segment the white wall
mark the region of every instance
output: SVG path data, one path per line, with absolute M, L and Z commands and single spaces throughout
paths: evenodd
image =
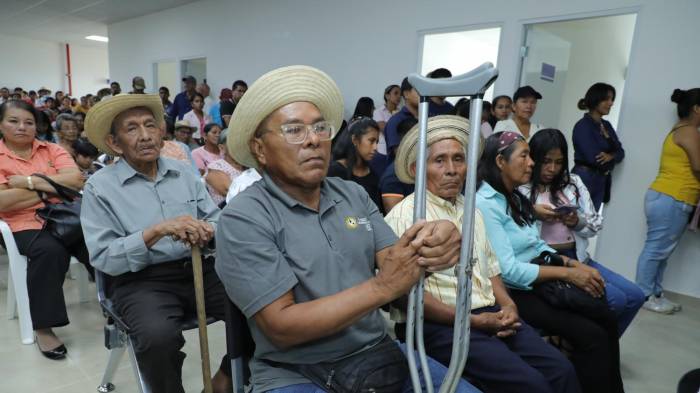
M 113 78 L 123 82 L 140 73 L 151 84 L 153 63 L 161 59 L 207 57 L 208 78 L 214 92 L 238 79 L 252 81 L 264 72 L 283 65 L 308 64 L 324 69 L 337 81 L 346 98 L 346 114 L 360 96 L 369 95 L 380 103 L 382 89 L 418 68 L 418 32 L 462 26 L 502 25 L 501 44 L 498 61 L 500 73 L 494 94 L 512 94 L 519 79 L 519 48 L 523 39 L 523 25 L 551 17 L 562 19 L 590 16 L 613 9 L 638 9 L 637 34 L 631 56 L 618 128 L 627 151 L 627 159 L 615 172 L 613 199 L 607 211 L 606 226 L 599 241 L 598 259 L 631 278 L 645 237 L 643 194 L 656 174 L 661 141 L 674 121 L 674 109 L 669 100 L 673 88 L 697 86 L 697 65 L 700 61 L 700 52 L 687 50 L 696 46 L 696 19 L 700 12 L 700 2 L 689 0 L 666 2 L 654 0 L 591 0 L 583 2 L 549 0 L 493 1 L 444 0 L 438 4 L 419 0 L 383 1 L 300 0 L 292 2 L 265 0 L 254 1 L 208 0 L 110 25 L 110 68 Z M 697 234 L 688 234 L 669 263 L 666 281 L 668 289 L 700 297 L 700 243 Z
M 0 86 L 5 86 L 11 89 L 15 87 L 22 87 L 28 91 L 37 89 L 44 86 L 54 91 L 64 89 L 65 62 L 63 48 L 55 42 L 42 41 L 5 35 L 0 35 L 0 53 L 2 53 L 2 60 L 0 60 Z
M 73 95 L 78 97 L 90 93 L 94 94 L 100 89 L 109 85 L 109 62 L 107 45 L 103 45 L 94 47 L 90 46 L 82 46 L 70 44 L 71 53 L 72 81 Z M 129 91 L 130 81 L 128 86 L 121 86 L 125 91 Z
M 2 56 L 0 63 L 0 86 L 5 86 L 11 89 L 15 87 L 22 87 L 26 90 L 37 90 L 44 85 L 54 92 L 60 89 L 67 93 L 68 87 L 67 80 L 65 44 L 4 35 L 0 35 L 0 52 Z M 88 93 L 94 93 L 100 88 L 105 86 L 109 73 L 108 50 L 106 45 L 96 47 L 71 44 L 72 83 L 73 95 L 84 95 Z

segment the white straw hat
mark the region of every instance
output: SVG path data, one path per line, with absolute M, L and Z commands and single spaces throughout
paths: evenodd
M 257 168 L 258 164 L 250 151 L 249 143 L 261 122 L 269 115 L 284 105 L 295 102 L 310 102 L 318 108 L 321 114 L 333 127 L 333 137 L 341 125 L 344 107 L 343 98 L 335 82 L 325 73 L 315 68 L 301 65 L 296 65 L 276 69 L 265 74 L 253 83 L 237 104 L 229 124 L 229 136 L 227 142 L 228 151 L 237 162 L 248 167 Z
M 468 147 L 470 131 L 470 125 L 469 120 L 459 116 L 449 115 L 440 115 L 428 119 L 427 142 L 428 147 L 439 141 L 447 139 L 456 139 L 465 149 Z M 419 129 L 420 124 L 416 124 L 403 138 L 397 150 L 395 162 L 395 173 L 400 181 L 407 184 L 413 184 L 416 178 L 411 173 L 411 166 L 417 159 L 417 149 Z
M 86 116 L 84 125 L 89 141 L 101 151 L 111 155 L 116 155 L 118 154 L 108 147 L 105 140 L 111 129 L 114 119 L 121 113 L 129 109 L 137 107 L 145 107 L 150 109 L 159 126 L 162 126 L 164 119 L 164 111 L 162 101 L 158 95 L 138 94 L 120 94 L 108 100 L 101 101 L 89 110 Z

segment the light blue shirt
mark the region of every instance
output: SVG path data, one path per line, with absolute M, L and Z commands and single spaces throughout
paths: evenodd
M 112 276 L 141 270 L 151 265 L 183 259 L 191 255 L 191 250 L 183 244 L 168 237 L 162 238 L 149 249 L 144 242 L 143 231 L 153 225 L 185 214 L 209 222 L 215 229 L 220 212 L 202 183 L 186 163 L 166 158 L 159 158 L 156 180 L 152 181 L 135 170 L 123 159 L 98 171 L 87 181 L 83 193 L 81 213 L 81 223 L 91 263 L 97 269 Z
M 499 260 L 503 280 L 510 287 L 529 290 L 539 274 L 539 266 L 529 262 L 544 251 L 555 252 L 540 237 L 538 229 L 535 224 L 520 226 L 516 223 L 507 211 L 507 202 L 505 196 L 494 189 L 490 184 L 483 182 L 476 195 L 476 206 L 481 211 L 489 240 Z
M 220 111 L 220 106 L 221 106 L 220 102 L 216 102 L 216 103 L 212 105 L 209 111 L 209 114 L 212 119 L 213 122 L 218 124 L 222 127 L 224 127 Z

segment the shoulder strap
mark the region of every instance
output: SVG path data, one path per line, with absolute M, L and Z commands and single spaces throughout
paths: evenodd
M 59 197 L 63 199 L 71 200 L 83 197 L 80 193 L 72 189 L 62 185 L 54 181 L 47 176 L 41 174 L 35 173 L 31 175 L 40 178 L 48 182 L 56 191 Z

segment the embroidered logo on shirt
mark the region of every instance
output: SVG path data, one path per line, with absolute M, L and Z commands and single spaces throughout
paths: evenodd
M 358 225 L 358 221 L 357 217 L 347 216 L 346 216 L 344 220 L 345 225 L 347 229 L 352 230 L 356 229 Z

